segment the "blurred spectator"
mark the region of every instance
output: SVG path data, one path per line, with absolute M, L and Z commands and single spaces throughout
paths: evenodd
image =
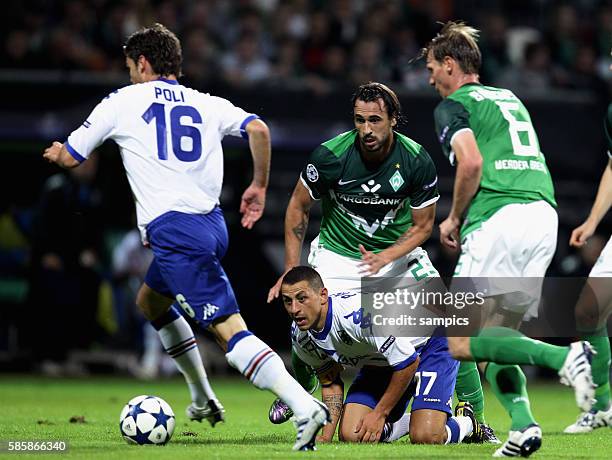
M 117 297 L 118 308 L 121 319 L 121 334 L 132 347 L 136 345 L 134 342 L 133 331 L 138 330 L 142 331 L 141 340 L 138 348 L 142 348 L 142 356 L 138 363 L 132 364 L 130 371 L 139 378 L 150 379 L 157 377 L 161 373 L 167 373 L 167 369 L 178 371 L 171 359 L 164 351 L 157 332 L 145 318 L 137 307 L 135 302 L 137 293 L 141 286 L 153 257 L 152 251 L 143 246 L 140 233 L 136 228 L 125 234 L 114 248 L 112 256 L 112 269 L 115 282 L 119 289 Z
M 202 88 L 210 84 L 216 77 L 219 71 L 218 63 L 219 59 L 217 48 L 206 32 L 204 28 L 194 28 L 185 34 L 183 41 L 183 74 L 194 86 Z
M 259 48 L 256 38 L 248 34 L 242 36 L 237 42 L 233 51 L 223 57 L 221 62 L 224 78 L 232 84 L 236 86 L 248 86 L 259 82 L 267 78 L 270 74 L 270 67 L 268 61 L 264 59 Z
M 329 16 L 324 11 L 317 11 L 311 15 L 310 22 L 310 33 L 302 44 L 302 55 L 304 66 L 307 71 L 317 73 L 321 70 L 326 50 L 332 43 L 330 29 L 331 28 Z
M 508 54 L 507 31 L 507 25 L 506 20 L 501 13 L 488 13 L 481 22 L 482 26 L 480 45 L 482 56 L 482 65 L 481 74 L 483 83 L 490 84 L 510 63 Z
M 518 93 L 526 91 L 544 91 L 549 90 L 552 86 L 552 78 L 550 52 L 545 43 L 529 43 L 524 50 L 524 59 L 520 66 L 509 67 L 501 74 L 495 84 L 501 87 L 507 88 Z
M 594 49 L 587 45 L 581 45 L 576 49 L 575 59 L 572 66 L 572 71 L 568 73 L 568 77 L 566 82 L 566 86 L 573 89 L 593 92 L 601 102 L 607 105 L 609 97 L 607 83 L 598 75 L 597 68 L 596 54 Z
M 480 0 L 469 2 L 454 2 L 446 0 L 376 0 L 371 2 L 344 0 L 235 0 L 160 0 L 153 2 L 146 0 L 105 0 L 27 1 L 8 0 L 0 34 L 0 68 L 75 70 L 121 73 L 125 66 L 121 54 L 116 52 L 130 34 L 142 26 L 160 21 L 176 32 L 183 42 L 185 74 L 196 86 L 224 83 L 241 87 L 256 83 L 289 85 L 293 88 L 309 88 L 319 93 L 329 91 L 330 85 L 352 87 L 354 83 L 374 79 L 400 82 L 408 89 L 423 89 L 424 69 L 420 63 L 413 64 L 409 62 L 438 28 L 437 21 L 464 19 L 482 30 L 480 46 L 483 54 L 482 81 L 486 84 L 515 76 L 505 70 L 520 60 L 526 42 L 542 41 L 548 46 L 553 74 L 552 83 L 565 89 L 582 91 L 593 82 L 599 95 L 601 82 L 592 76 L 589 51 L 581 48 L 589 45 L 595 53 L 595 71 L 605 80 L 612 83 L 608 69 L 612 44 L 612 7 L 609 1 L 555 2 L 487 2 Z M 333 67 L 343 60 L 350 64 L 342 79 Z M 296 41 L 301 46 L 298 62 L 294 62 Z M 379 58 L 379 66 L 367 61 L 373 57 Z M 544 56 L 538 48 L 536 62 Z M 365 37 L 375 43 L 364 44 Z
M 576 56 L 578 44 L 580 40 L 579 35 L 579 23 L 577 13 L 575 7 L 570 4 L 559 4 L 552 12 L 552 17 L 548 32 L 548 44 L 551 50 L 553 58 L 557 63 L 567 69 L 571 68 Z
M 295 85 L 297 81 L 303 74 L 303 69 L 301 64 L 299 43 L 295 40 L 288 39 L 282 42 L 277 51 L 277 55 L 273 63 L 270 75 L 270 85 L 281 85 L 288 87 Z
M 391 74 L 390 70 L 384 59 L 382 45 L 380 41 L 373 37 L 366 37 L 361 39 L 356 43 L 353 55 L 353 61 L 351 65 L 351 69 L 350 78 L 351 84 L 357 86 L 372 81 L 377 81 L 382 82 L 389 81 Z
M 31 344 L 39 348 L 33 351 L 40 360 L 49 360 L 44 364 L 52 373 L 64 361 L 69 350 L 88 348 L 99 335 L 96 319 L 101 278 L 98 271 L 100 259 L 100 250 L 103 246 L 103 226 L 101 209 L 102 195 L 96 184 L 98 154 L 94 154 L 78 168 L 73 169 L 66 173 L 59 173 L 49 178 L 43 188 L 32 233 L 32 260 L 30 280 L 29 302 L 32 319 L 30 323 L 31 331 L 36 340 L 31 340 Z
M 319 72 L 310 74 L 306 78 L 307 86 L 316 93 L 321 95 L 326 94 L 337 89 L 346 83 L 347 77 L 347 71 L 348 57 L 346 52 L 343 47 L 336 45 L 328 48 L 325 54 L 323 63 Z

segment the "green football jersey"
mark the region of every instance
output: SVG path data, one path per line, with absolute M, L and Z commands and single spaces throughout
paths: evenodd
M 322 144 L 313 151 L 307 164 L 301 173 L 301 181 L 307 188 L 312 198 L 322 201 L 322 219 L 318 244 L 336 253 L 353 258 L 361 258 L 359 243 L 369 251 L 380 252 L 395 242 L 412 224 L 412 209 L 424 208 L 438 201 L 437 176 L 435 167 L 428 153 L 418 143 L 395 131 L 391 151 L 382 164 L 371 166 L 364 162 L 358 148 L 359 141 L 357 129 L 342 134 Z
M 529 113 L 522 103 L 511 91 L 477 84 L 466 84 L 438 104 L 434 112 L 435 128 L 444 153 L 453 165 L 455 160 L 451 145 L 451 141 L 454 135 L 464 129 L 471 129 L 474 135 L 483 159 L 482 175 L 479 188 L 471 203 L 461 230 L 461 237 L 476 229 L 500 208 L 510 203 L 526 203 L 534 201 L 544 200 L 556 207 L 553 183 L 537 138 Z

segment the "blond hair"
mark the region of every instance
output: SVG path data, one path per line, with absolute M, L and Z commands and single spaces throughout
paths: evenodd
M 477 74 L 480 68 L 482 59 L 480 50 L 477 43 L 480 31 L 466 24 L 462 21 L 449 21 L 443 25 L 439 33 L 423 49 L 421 53 L 421 57 L 426 57 L 431 52 L 436 61 L 440 62 L 447 56 L 452 58 L 457 61 L 462 71 L 467 74 Z

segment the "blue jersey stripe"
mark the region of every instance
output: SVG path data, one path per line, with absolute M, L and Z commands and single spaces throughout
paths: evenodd
M 86 158 L 82 156 L 70 145 L 68 141 L 67 140 L 64 144 L 64 145 L 66 149 L 74 159 L 75 159 L 80 163 L 81 163 L 86 160 Z
M 250 115 L 246 118 L 244 120 L 241 124 L 240 127 L 240 131 L 241 135 L 244 139 L 248 139 L 248 135 L 246 131 L 246 125 L 253 120 L 261 118 L 257 115 L 251 114 L 253 115 Z

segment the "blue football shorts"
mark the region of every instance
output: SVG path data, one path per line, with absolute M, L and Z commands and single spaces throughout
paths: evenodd
M 217 207 L 207 214 L 189 214 L 173 211 L 168 212 L 158 217 L 146 226 L 147 236 L 154 254 L 154 258 L 145 277 L 145 283 L 156 292 L 176 300 L 175 305 L 204 329 L 217 319 L 240 312 L 232 287 L 220 261 L 227 251 L 228 237 L 226 225 L 221 209 Z
M 445 412 L 452 416 L 452 400 L 459 363 L 453 359 L 448 350 L 448 345 L 446 337 L 433 335 L 426 344 L 417 349 L 420 360 L 414 379 L 387 418 L 387 422 L 396 422 L 405 412 L 412 398 L 411 410 L 427 409 Z M 393 371 L 390 367 L 382 367 L 366 366 L 361 369 L 348 390 L 345 403 L 356 403 L 368 406 L 373 409 L 382 397 L 391 379 Z

